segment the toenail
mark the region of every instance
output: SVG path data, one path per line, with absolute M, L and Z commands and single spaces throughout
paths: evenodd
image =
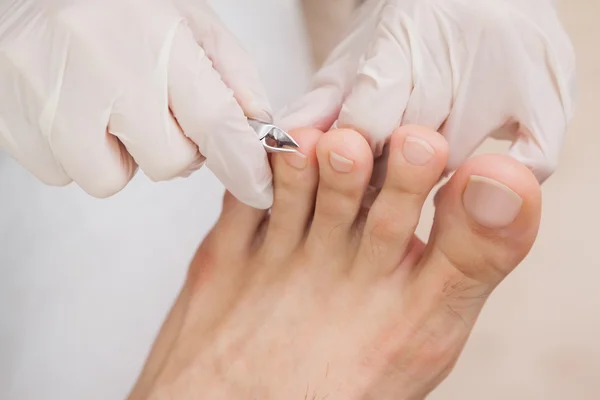
M 287 163 L 294 168 L 298 169 L 302 169 L 306 168 L 308 162 L 308 158 L 306 156 L 299 152 L 294 152 L 296 153 L 288 153 L 284 154 L 284 157 Z
M 522 208 L 523 200 L 519 195 L 508 187 L 492 179 L 480 176 L 472 176 L 463 195 L 463 203 L 468 214 L 479 224 L 487 228 L 494 229 L 506 227 L 514 221 Z
M 345 158 L 334 152 L 330 152 L 330 163 L 333 169 L 341 173 L 348 173 L 352 171 L 354 165 L 354 161 Z
M 432 146 L 423 139 L 411 136 L 406 137 L 403 149 L 403 153 L 405 158 L 409 163 L 414 165 L 421 166 L 426 165 L 434 156 L 435 152 Z

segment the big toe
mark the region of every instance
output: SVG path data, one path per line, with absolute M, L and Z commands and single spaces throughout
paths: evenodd
M 431 298 L 443 300 L 444 308 L 452 311 L 451 315 L 460 317 L 463 322 L 473 323 L 489 294 L 528 254 L 538 234 L 541 211 L 541 191 L 536 178 L 526 167 L 509 157 L 497 155 L 486 155 L 473 158 L 462 166 L 443 189 L 438 199 L 434 225 L 429 243 L 419 268 L 415 270 L 421 293 L 435 294 Z

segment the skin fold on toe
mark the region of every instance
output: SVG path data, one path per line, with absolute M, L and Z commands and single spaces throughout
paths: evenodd
M 421 127 L 407 126 L 397 130 L 390 140 L 386 179 L 369 212 L 366 224 L 362 233 L 363 238 L 356 265 L 367 268 L 359 273 L 377 276 L 394 271 L 405 256 L 410 247 L 415 245 L 414 233 L 419 221 L 423 204 L 443 172 L 448 158 L 448 145 L 439 133 Z
M 472 158 L 457 171 L 438 196 L 434 226 L 427 245 L 413 236 L 424 200 L 442 175 L 448 155 L 447 143 L 439 133 L 411 125 L 397 130 L 390 140 L 386 180 L 368 212 L 361 208 L 374 165 L 370 146 L 360 134 L 350 130 L 336 130 L 324 134 L 313 129 L 294 132 L 303 156 L 277 155 L 273 157 L 275 201 L 270 213 L 252 209 L 227 194 L 221 218 L 198 250 L 190 268 L 188 279 L 156 342 L 130 399 L 311 399 L 346 400 L 423 398 L 450 373 L 490 292 L 524 259 L 534 242 L 539 225 L 541 202 L 539 185 L 529 170 L 508 157 L 488 155 Z

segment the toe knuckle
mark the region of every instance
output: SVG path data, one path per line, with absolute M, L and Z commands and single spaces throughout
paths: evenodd
M 344 216 L 353 215 L 355 210 L 355 205 L 347 201 L 343 201 L 331 202 L 322 201 L 321 203 L 317 203 L 317 208 L 316 213 L 318 213 L 321 218 L 328 220 L 336 221 L 341 220 L 345 220 Z
M 507 267 L 516 265 L 512 251 L 506 251 L 507 247 L 496 237 L 484 238 L 485 232 L 477 235 L 478 239 L 474 242 L 473 246 L 464 246 L 464 237 L 459 235 L 451 238 L 443 246 L 439 246 L 438 250 L 451 268 L 454 273 L 459 274 L 459 279 L 452 277 L 449 279 L 455 282 L 461 279 L 467 280 L 470 282 L 476 282 L 481 285 L 496 285 L 506 277 L 513 268 Z M 476 252 L 472 251 L 475 248 L 479 250 Z
M 403 202 L 407 204 L 422 204 L 436 182 L 426 175 L 406 173 L 404 166 L 391 166 L 388 173 L 390 185 L 389 189 L 395 192 L 397 197 L 402 199 Z
M 454 345 L 442 340 L 434 340 L 426 343 L 423 347 L 421 353 L 418 357 L 419 359 L 417 365 L 420 366 L 422 371 L 428 371 L 445 366 L 451 357 L 455 347 Z
M 412 219 L 402 219 L 398 218 L 393 214 L 372 210 L 371 221 L 372 229 L 367 234 L 372 238 L 377 239 L 378 242 L 392 242 L 397 244 L 398 240 L 404 238 L 408 241 L 412 237 L 408 233 L 412 233 L 416 225 Z
M 412 376 L 422 379 L 430 379 L 434 376 L 443 378 L 451 371 L 457 360 L 457 344 L 451 339 L 446 338 L 442 339 L 438 339 L 428 338 L 420 347 L 412 361 L 408 366 Z

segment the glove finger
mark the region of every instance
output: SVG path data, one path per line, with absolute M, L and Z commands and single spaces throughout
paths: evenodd
M 122 93 L 113 105 L 109 126 L 109 132 L 120 139 L 140 167 L 149 178 L 154 181 L 164 181 L 180 176 L 186 176 L 201 167 L 204 160 L 201 156 L 196 145 L 185 135 L 170 112 L 167 87 L 170 52 L 174 37 L 181 28 L 180 24 L 170 32 L 166 42 L 172 44 L 163 47 L 159 56 L 156 68 Z M 188 33 L 182 30 L 181 34 Z
M 521 51 L 521 64 L 518 69 L 523 71 L 519 95 L 520 105 L 516 114 L 520 128 L 509 154 L 530 168 L 540 183 L 545 182 L 556 170 L 568 125 L 573 116 L 574 105 L 577 94 L 575 53 L 567 35 L 562 29 L 552 29 L 552 26 L 559 26 L 558 19 L 552 10 L 553 18 L 546 18 L 545 22 L 551 25 L 543 32 L 551 32 L 553 35 L 539 35 L 539 31 L 534 31 L 533 35 L 537 40 L 543 42 L 543 46 L 516 48 Z M 540 48 L 551 49 L 555 57 L 548 58 L 549 51 L 539 51 Z M 521 43 L 536 43 L 536 40 L 521 40 Z M 547 71 L 540 71 L 545 66 Z
M 412 89 L 400 125 L 414 125 L 423 126 L 438 131 L 448 116 L 452 107 L 453 97 L 452 83 L 454 79 L 451 66 L 450 54 L 446 46 L 446 41 L 440 39 L 444 34 L 440 29 L 439 21 L 444 20 L 438 8 L 432 4 L 428 12 L 423 12 L 413 15 L 414 20 L 403 28 L 412 30 L 407 35 L 411 38 L 418 38 L 419 42 L 411 44 L 411 65 L 420 67 L 407 69 L 406 65 L 395 65 L 396 71 L 389 71 L 393 74 L 408 74 L 412 69 Z M 375 160 L 371 185 L 376 189 L 382 189 L 387 173 L 389 152 L 384 150 L 380 157 Z M 379 134 L 374 134 L 375 138 L 379 137 L 378 143 L 384 143 L 387 138 L 385 131 L 396 128 L 395 124 L 397 120 L 391 119 L 386 127 L 382 127 Z M 398 90 L 407 91 L 405 87 L 397 80 Z M 402 111 L 395 110 L 390 116 L 397 116 Z M 380 100 L 385 103 L 385 97 Z
M 522 30 L 510 30 L 501 25 L 489 27 L 484 42 L 485 48 L 474 50 L 468 74 L 462 77 L 451 113 L 444 125 L 442 132 L 449 143 L 450 153 L 447 169 L 452 172 L 465 161 L 487 137 L 512 141 L 513 145 L 509 153 L 532 170 L 540 182 L 545 181 L 556 169 L 568 121 L 571 117 L 573 97 L 572 75 L 566 72 L 575 70 L 559 65 L 555 58 L 549 61 L 546 49 L 552 47 L 550 41 L 535 30 L 526 31 L 529 35 L 523 36 Z M 492 78 L 489 71 L 495 73 Z
M 535 105 L 534 107 L 522 108 L 517 117 L 519 122 L 513 145 L 509 151 L 510 155 L 526 165 L 534 174 L 540 183 L 544 182 L 556 171 L 568 124 L 571 117 L 570 113 L 572 98 L 568 96 L 563 97 L 555 91 L 554 83 L 559 76 L 539 74 L 529 81 L 532 85 L 537 80 L 540 84 L 535 85 L 534 92 L 528 92 L 530 96 L 535 93 L 536 99 L 528 99 L 526 104 Z M 522 93 L 525 98 L 528 94 Z
M 201 47 L 196 42 L 190 32 L 176 35 L 171 52 L 169 71 L 169 94 L 171 110 L 184 132 L 198 147 L 201 154 L 207 159 L 206 164 L 232 194 L 244 203 L 257 208 L 266 209 L 272 205 L 273 193 L 271 182 L 272 176 L 266 153 L 256 134 L 248 124 L 246 116 L 234 97 L 232 90 L 226 86 Z
M 110 197 L 123 189 L 133 177 L 137 169 L 137 165 L 120 141 L 107 131 L 108 114 L 104 118 L 93 111 L 85 112 L 81 106 L 79 116 L 72 118 L 57 118 L 52 135 L 52 144 L 55 153 L 68 175 L 86 192 L 93 197 L 102 198 Z
M 42 110 L 37 93 L 32 88 L 30 80 L 24 79 L 14 66 L 14 62 L 0 62 L 0 94 L 11 93 L 11 96 L 0 95 L 0 109 L 2 113 L 0 117 L 0 149 L 4 149 L 18 162 L 44 183 L 55 186 L 64 186 L 72 181 L 55 157 L 53 152 L 38 123 Z M 3 56 L 8 57 L 8 53 Z
M 47 131 L 50 143 L 55 155 L 68 175 L 85 191 L 92 196 L 101 198 L 108 197 L 123 189 L 135 174 L 137 165 L 117 138 L 109 134 L 107 130 L 112 100 L 111 83 L 102 81 L 98 74 L 90 76 L 90 63 L 96 60 L 87 58 L 88 52 L 77 49 L 73 49 L 65 66 L 58 99 L 49 101 L 42 123 L 44 127 L 43 132 Z M 79 96 L 80 93 L 94 93 L 94 96 Z
M 285 130 L 291 130 L 306 127 L 313 127 L 326 132 L 338 118 L 344 101 L 351 90 L 361 59 L 369 45 L 383 9 L 383 2 L 377 1 L 370 1 L 358 10 L 345 38 L 332 52 L 320 70 L 315 74 L 310 91 L 278 112 L 275 119 L 278 126 Z
M 413 86 L 411 48 L 410 38 L 405 29 L 410 23 L 398 7 L 387 6 L 383 10 L 373 39 L 365 54 L 356 74 L 351 92 L 343 103 L 336 126 L 353 128 L 361 132 L 370 143 L 376 155 L 381 155 L 384 144 L 396 128 L 400 126 Z
M 411 30 L 408 36 L 419 42 L 412 45 L 412 65 L 417 67 L 412 69 L 412 90 L 403 116 L 402 125 L 419 125 L 437 131 L 448 117 L 453 103 L 453 82 L 460 81 L 460 69 L 454 70 L 451 57 L 452 49 L 448 49 L 448 42 L 442 38 L 448 34 L 443 30 L 448 29 L 447 10 L 442 11 L 437 3 L 432 3 L 427 7 L 426 12 L 420 12 L 413 16 L 413 22 L 405 28 Z
M 183 7 L 182 11 L 187 20 L 196 41 L 203 49 L 206 55 L 213 62 L 213 67 L 220 75 L 225 85 L 233 90 L 236 99 L 247 116 L 266 122 L 272 122 L 272 113 L 266 90 L 261 81 L 258 69 L 250 56 L 241 45 L 237 39 L 208 5 L 204 4 L 193 4 L 187 3 L 188 7 Z

